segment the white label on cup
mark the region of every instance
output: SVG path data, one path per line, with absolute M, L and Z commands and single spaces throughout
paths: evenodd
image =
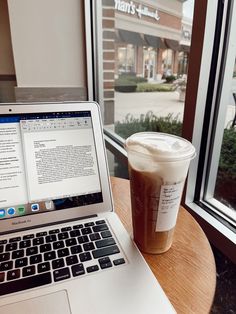
M 177 218 L 180 203 L 181 199 L 184 182 L 183 180 L 182 182 L 171 185 L 162 185 L 161 187 L 159 203 L 157 216 L 156 227 L 156 231 L 159 232 L 167 231 L 171 229 L 175 226 Z

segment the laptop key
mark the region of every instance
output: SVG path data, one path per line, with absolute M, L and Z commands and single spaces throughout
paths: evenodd
M 83 247 L 84 251 L 88 251 L 96 249 L 95 248 L 95 247 L 93 243 L 94 242 L 91 242 L 83 244 Z
M 16 270 L 11 270 L 7 272 L 7 280 L 11 280 L 18 279 L 20 276 L 20 269 L 14 269 Z
M 5 295 L 11 293 L 19 292 L 20 291 L 37 287 L 42 286 L 48 284 L 50 284 L 52 281 L 50 272 L 49 272 L 34 276 L 32 281 L 32 277 L 28 277 L 24 278 L 14 281 L 5 282 L 1 284 L 0 295 Z
M 52 249 L 51 244 L 49 243 L 45 244 L 40 245 L 40 252 L 43 253 L 49 251 L 53 250 Z
M 40 232 L 36 233 L 36 237 L 42 237 L 47 235 L 47 233 L 45 230 L 44 232 Z
M 52 268 L 54 269 L 61 268 L 65 266 L 64 263 L 64 262 L 63 258 L 58 259 L 54 260 L 52 262 Z
M 99 232 L 103 231 L 108 230 L 108 226 L 105 224 L 100 224 L 102 225 L 97 225 L 93 227 L 92 227 L 94 232 Z
M 100 240 L 101 238 L 99 234 L 100 233 L 94 233 L 89 235 L 91 241 Z
M 108 230 L 101 232 L 102 239 L 103 238 L 108 238 L 112 236 L 111 232 Z
M 72 238 L 65 240 L 65 243 L 67 247 L 73 246 L 77 244 L 77 242 L 75 238 Z
M 48 251 L 50 252 L 45 252 L 44 255 L 44 261 L 52 260 L 56 258 L 56 254 L 55 251 Z
M 101 269 L 104 269 L 112 267 L 112 264 L 109 257 L 102 257 L 104 258 L 100 258 L 98 261 L 100 265 Z
M 75 255 L 70 256 L 66 257 L 66 264 L 69 266 L 75 264 L 79 263 L 78 262 L 78 257 Z
M 13 268 L 13 261 L 5 261 L 7 262 L 2 262 L 0 265 L 0 271 L 5 271 L 9 270 Z
M 74 265 L 71 267 L 72 273 L 74 277 L 79 276 L 85 274 L 85 272 L 84 267 L 82 263 L 76 265 Z
M 54 250 L 62 248 L 66 247 L 65 246 L 63 241 L 58 241 L 53 243 L 53 248 Z
M 117 266 L 125 263 L 125 262 L 124 258 L 120 258 L 113 261 L 113 262 L 115 266 Z
M 87 235 L 83 235 L 85 236 L 79 236 L 78 239 L 77 237 L 79 244 L 83 244 L 84 243 L 89 242 L 89 239 Z
M 26 248 L 31 246 L 31 240 L 27 239 L 28 240 L 24 240 L 19 243 L 20 250 L 21 249 Z
M 79 225 L 75 225 L 74 224 L 73 229 L 80 229 L 84 227 L 83 224 L 77 224 Z
M 23 236 L 23 240 L 31 239 L 34 238 L 34 234 L 30 234 Z
M 88 273 L 94 272 L 99 270 L 99 269 L 98 265 L 93 265 L 86 268 L 86 269 Z
M 68 232 L 62 232 L 64 233 L 59 233 L 58 236 L 58 240 L 61 240 L 69 238 L 69 236 Z
M 63 227 L 61 230 L 61 232 L 69 231 L 73 229 L 69 226 L 67 227 Z
M 53 242 L 55 242 L 57 239 L 55 234 L 50 235 L 46 236 L 46 243 Z
M 38 268 L 38 273 L 42 273 L 43 272 L 51 270 L 50 269 L 50 263 L 48 262 L 44 262 L 39 264 L 38 263 L 37 270 Z
M 86 227 L 90 227 L 95 225 L 94 222 L 87 222 L 89 223 L 85 223 L 84 226 Z
M 28 262 L 28 258 L 26 257 L 22 258 L 20 258 L 15 260 L 15 268 L 18 268 L 22 267 L 27 266 Z
M 58 229 L 52 229 L 54 230 L 50 230 L 49 233 L 50 234 L 55 234 L 60 232 L 60 230 Z
M 13 251 L 17 249 L 17 246 L 18 242 L 15 242 L 7 244 L 5 250 L 6 252 Z
M 9 238 L 9 243 L 16 242 L 20 241 L 21 239 L 21 237 L 15 237 L 10 239 Z
M 34 239 L 33 238 L 33 243 L 34 247 L 35 245 L 39 245 L 44 244 L 44 238 L 43 237 L 39 237 Z
M 57 270 L 56 269 L 53 273 L 54 279 L 55 282 L 63 280 L 70 278 L 70 272 L 68 267 L 64 268 L 61 269 Z
M 36 254 L 38 254 L 38 247 L 36 246 L 32 246 L 34 247 L 30 247 L 26 249 L 26 255 L 28 256 Z
M 23 268 L 22 273 L 24 278 L 25 277 L 30 276 L 35 274 L 35 267 L 33 264 L 32 266 L 28 266 Z
M 0 254 L 0 262 L 9 260 L 10 258 L 10 253 L 4 253 Z
M 95 242 L 96 247 L 99 248 L 105 247 L 108 246 L 113 245 L 115 244 L 115 240 L 114 239 L 110 237 L 110 238 L 105 239 L 101 240 Z
M 57 252 L 59 258 L 62 257 L 68 256 L 69 254 L 69 249 L 67 248 L 62 248 L 64 249 L 59 249 Z
M 12 259 L 20 258 L 24 256 L 24 251 L 22 248 L 21 250 L 13 251 L 12 254 Z
M 2 253 L 4 248 L 4 246 L 2 245 L 0 245 L 0 253 Z
M 84 262 L 92 259 L 90 252 L 83 252 L 85 253 L 80 253 L 79 256 L 81 262 Z
M 82 236 L 83 235 L 87 235 L 92 233 L 92 229 L 89 227 L 88 227 L 81 229 Z
M 114 246 L 111 246 L 99 249 L 92 251 L 93 256 L 94 258 L 98 258 L 110 255 L 116 254 L 120 252 L 120 251 L 117 245 L 112 245 Z
M 79 229 L 75 229 L 75 230 L 70 231 L 70 237 L 73 237 L 71 238 L 76 237 L 81 235 L 81 234 Z
M 81 245 L 75 245 L 77 246 L 73 246 L 69 249 L 71 250 L 71 254 L 77 254 L 82 252 L 82 248 Z
M 3 239 L 5 240 L 0 240 L 0 245 L 8 243 L 7 242 L 7 240 Z
M 42 255 L 41 254 L 37 254 L 37 255 L 30 256 L 30 264 L 37 264 L 42 262 Z
M 97 226 L 98 225 L 105 224 L 105 220 L 100 220 L 95 222 Z

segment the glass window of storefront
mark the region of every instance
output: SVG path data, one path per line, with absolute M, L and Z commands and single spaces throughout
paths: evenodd
M 173 50 L 169 49 L 166 49 L 162 54 L 162 65 L 163 77 L 169 76 L 172 75 L 173 71 Z
M 207 9 L 208 2 L 204 2 L 205 7 L 203 12 L 200 4 L 195 4 L 197 11 L 195 22 L 195 33 L 192 34 L 193 14 L 194 1 L 167 1 L 156 4 L 152 1 L 141 1 L 139 5 L 159 18 L 153 18 L 136 14 L 131 15 L 128 11 L 115 4 L 120 2 L 107 1 L 103 0 L 102 20 L 113 20 L 113 26 L 109 31 L 122 33 L 123 30 L 127 36 L 120 36 L 121 43 L 129 43 L 133 45 L 135 58 L 135 72 L 124 80 L 119 72 L 115 70 L 114 78 L 113 97 L 103 99 L 105 132 L 118 146 L 123 143 L 125 138 L 136 132 L 150 130 L 171 133 L 181 135 L 183 130 L 186 137 L 191 139 L 190 130 L 198 125 L 212 126 L 214 130 L 222 130 L 211 134 L 208 139 L 204 133 L 201 144 L 205 142 L 207 147 L 198 146 L 194 141 L 200 141 L 202 129 L 194 132 L 193 141 L 199 151 L 210 164 L 206 166 L 201 160 L 196 159 L 190 172 L 189 181 L 190 188 L 187 197 L 194 195 L 195 200 L 203 198 L 207 209 L 196 209 L 197 214 L 207 221 L 207 231 L 212 225 L 229 240 L 226 246 L 231 247 L 233 236 L 232 231 L 235 227 L 235 209 L 234 174 L 230 174 L 230 188 L 226 189 L 222 180 L 227 174 L 229 156 L 235 159 L 233 148 L 235 136 L 235 128 L 226 129 L 236 121 L 232 114 L 236 97 L 231 90 L 230 103 L 224 97 L 223 104 L 216 104 L 216 111 L 212 110 L 212 116 L 216 117 L 218 105 L 226 111 L 218 116 L 225 119 L 222 125 L 217 124 L 213 127 L 212 121 L 203 122 L 204 117 L 209 116 L 209 103 L 215 99 L 203 99 L 204 91 L 208 86 L 208 78 L 210 71 L 211 60 L 219 50 L 219 46 L 212 50 L 211 44 L 214 40 L 214 34 L 220 34 L 219 30 L 215 29 L 215 25 L 222 25 L 216 23 L 217 9 L 217 3 L 208 4 L 216 7 Z M 122 149 L 114 149 L 115 157 L 110 163 L 113 170 L 112 174 L 118 175 L 121 168 L 117 161 Z M 205 56 L 201 59 L 203 40 L 199 42 L 199 33 L 204 39 L 205 15 L 206 11 L 207 30 L 211 36 L 208 42 L 204 42 Z M 113 61 L 116 70 L 121 56 L 117 53 L 119 47 L 116 42 L 114 48 L 116 57 Z M 103 42 L 110 40 L 106 35 L 109 28 L 102 28 Z M 210 93 L 215 78 L 209 78 L 209 91 L 205 94 Z M 203 65 L 205 74 L 201 76 L 198 71 Z M 224 192 L 229 192 L 231 196 L 222 195 L 221 182 Z M 207 156 L 207 149 L 212 148 L 214 144 L 214 150 Z M 198 90 L 199 100 L 193 97 Z M 199 178 L 204 175 L 202 186 Z M 108 122 L 106 112 L 110 112 Z M 198 195 L 193 189 L 197 187 Z M 105 88 L 104 95 L 109 91 Z M 113 147 L 109 141 L 109 148 Z M 196 178 L 198 168 L 198 182 Z M 219 221 L 223 222 L 219 228 Z M 233 172 L 235 168 L 229 167 Z M 195 62 L 199 62 L 198 67 Z M 219 137 L 215 136 L 219 133 Z
M 117 57 L 118 63 L 117 61 L 118 67 L 118 76 L 122 74 L 123 73 L 135 73 L 135 49 L 133 45 L 132 44 L 128 44 L 126 45 L 117 47 Z

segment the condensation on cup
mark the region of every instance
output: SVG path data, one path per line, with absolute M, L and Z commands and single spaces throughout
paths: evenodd
M 126 141 L 125 145 L 128 156 L 131 195 L 132 213 L 133 232 L 134 240 L 142 252 L 157 254 L 165 252 L 171 247 L 178 213 L 184 185 L 190 162 L 195 156 L 195 148 L 190 142 L 180 137 L 168 134 L 155 132 L 142 132 L 131 135 Z

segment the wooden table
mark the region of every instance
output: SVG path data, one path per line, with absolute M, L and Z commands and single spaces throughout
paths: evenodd
M 214 257 L 208 241 L 202 229 L 194 219 L 182 206 L 180 210 L 174 236 L 174 241 L 169 251 L 161 255 L 143 254 L 143 255 L 177 312 L 178 313 L 184 313 L 188 314 L 193 313 L 202 314 L 209 313 L 214 297 L 216 282 L 216 273 Z M 132 231 L 131 208 L 130 200 L 129 181 L 124 179 L 116 178 L 112 177 L 111 180 L 115 209 L 122 222 L 129 233 Z

